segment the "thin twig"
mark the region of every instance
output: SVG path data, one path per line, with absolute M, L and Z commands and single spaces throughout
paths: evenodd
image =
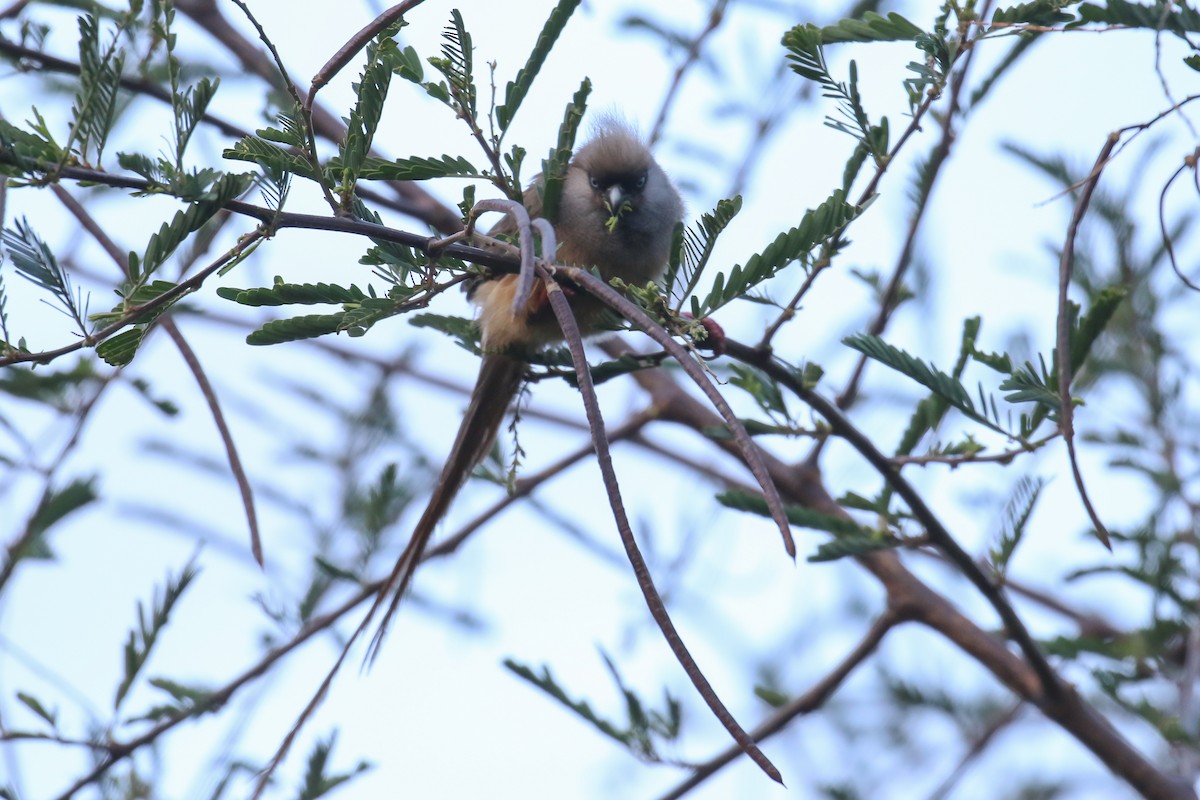
M 596 455 L 620 537 L 650 612 L 680 664 L 707 705 L 745 753 L 771 778 L 782 785 L 783 780 L 778 770 L 761 751 L 720 700 L 681 639 L 655 587 L 647 565 L 639 550 L 626 514 L 609 452 L 603 421 L 578 327 L 568 301 L 560 286 L 540 269 L 552 309 L 567 342 L 577 373 L 579 388 L 591 428 Z
M 715 0 L 709 13 L 706 25 L 690 42 L 684 58 L 676 69 L 666 94 L 660 105 L 659 112 L 652 128 L 648 142 L 651 147 L 658 142 L 661 137 L 666 121 L 685 75 L 698 61 L 705 42 L 723 21 L 725 9 L 729 0 Z
M 1089 179 L 1085 181 L 1068 226 L 1066 239 L 1060 256 L 1058 294 L 1056 347 L 1058 375 L 1058 392 L 1060 404 L 1059 426 L 1066 444 L 1073 478 L 1081 501 L 1094 527 L 1097 537 L 1106 548 L 1112 549 L 1109 534 L 1091 502 L 1084 483 L 1075 448 L 1073 420 L 1073 403 L 1070 391 L 1072 379 L 1072 357 L 1070 345 L 1070 313 L 1069 290 L 1074 259 L 1075 239 L 1105 164 L 1120 138 L 1119 132 L 1109 135 L 1097 158 Z
M 221 437 L 235 482 L 238 487 L 247 519 L 252 555 L 261 568 L 264 564 L 263 551 L 251 485 L 215 391 L 195 353 L 170 316 L 165 316 L 157 321 L 173 341 L 200 388 Z M 128 258 L 95 219 L 78 200 L 57 183 L 50 187 L 60 201 L 109 256 L 128 279 L 129 273 Z
M 1184 158 L 1180 166 L 1167 181 L 1160 192 L 1158 207 L 1160 227 L 1164 247 L 1173 270 L 1180 281 L 1193 291 L 1200 291 L 1200 287 L 1191 281 L 1182 271 L 1177 261 L 1173 244 L 1167 227 L 1165 201 L 1168 191 L 1176 179 L 1187 169 L 1191 169 L 1195 178 L 1197 171 L 1197 164 L 1200 159 L 1200 147 Z
M 944 800 L 949 797 L 955 786 L 965 773 L 969 765 L 981 756 L 986 748 L 997 735 L 1014 722 L 1024 705 L 1023 703 L 1015 703 L 1008 710 L 992 719 L 982 732 L 976 737 L 956 767 L 930 796 L 928 800 Z
M 839 664 L 808 691 L 781 706 L 765 720 L 751 731 L 751 736 L 756 742 L 760 742 L 784 729 L 795 719 L 820 708 L 851 674 L 878 646 L 890 630 L 903 619 L 893 611 L 889 610 L 875 620 L 862 639 L 851 652 L 846 655 Z M 697 766 L 693 774 L 665 795 L 661 796 L 660 800 L 678 800 L 730 763 L 742 752 L 736 748 L 730 748 Z
M 249 531 L 252 556 L 261 569 L 264 565 L 264 557 L 252 486 L 241 460 L 234 439 L 223 412 L 215 390 L 196 354 L 173 320 L 167 317 L 161 323 L 197 382 L 217 428 L 243 505 Z
M 920 522 L 933 542 L 978 589 L 1001 618 L 1009 635 L 1021 650 L 1041 681 L 1043 691 L 1049 696 L 1059 696 L 1062 690 L 1060 680 L 1000 588 L 993 583 L 951 535 L 913 487 L 900 473 L 887 456 L 877 449 L 868 437 L 851 424 L 834 404 L 804 385 L 793 372 L 776 360 L 744 344 L 729 339 L 727 352 L 731 357 L 762 369 L 807 404 L 829 424 L 833 434 L 842 438 L 861 454 L 908 505 L 915 519 Z
M 911 264 L 917 236 L 928 209 L 934 185 L 949 157 L 955 137 L 954 121 L 961 108 L 962 90 L 976 50 L 971 39 L 966 39 L 968 50 L 961 58 L 961 64 L 950 80 L 948 106 L 942 118 L 941 137 L 931 152 L 923 181 L 926 188 L 920 203 L 914 211 L 907 233 L 891 275 L 879 303 L 879 310 L 867 332 L 878 337 L 886 329 L 897 306 L 897 299 Z M 860 354 L 850 379 L 836 399 L 837 407 L 844 410 L 854 404 L 869 358 Z M 980 12 L 981 17 L 989 16 L 990 1 Z
M 255 29 L 261 41 L 273 58 L 280 80 L 301 114 L 304 122 L 303 127 L 306 139 L 305 145 L 301 150 L 301 154 L 305 156 L 311 167 L 317 183 L 326 202 L 336 214 L 341 207 L 323 177 L 324 174 L 316 144 L 316 133 L 313 122 L 311 106 L 306 98 L 302 98 L 299 89 L 290 76 L 275 45 L 244 0 L 232 0 Z
M 316 95 L 357 53 L 386 28 L 424 0 L 404 0 L 380 14 L 370 23 L 359 31 L 338 50 L 318 71 L 313 77 L 307 95 L 304 100 L 304 112 L 311 117 L 312 106 Z

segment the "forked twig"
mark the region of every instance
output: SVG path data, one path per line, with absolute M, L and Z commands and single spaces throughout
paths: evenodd
M 583 269 L 557 266 L 555 270 L 583 288 L 606 305 L 634 324 L 664 348 L 704 393 L 723 418 L 745 459 L 745 463 L 761 487 L 770 512 L 780 531 L 788 555 L 795 559 L 796 548 L 780 495 L 756 446 L 743 426 L 703 369 L 693 360 L 688 350 L 677 342 L 645 312 L 603 281 Z
M 647 565 L 638 547 L 624 509 L 604 430 L 604 424 L 583 347 L 582 338 L 569 303 L 562 290 L 545 269 L 539 268 L 552 309 L 567 342 L 576 371 L 578 384 L 592 433 L 598 463 L 621 540 L 651 615 L 687 675 L 708 706 L 744 752 L 772 779 L 782 785 L 782 777 L 778 770 L 761 751 L 720 700 L 681 639 L 655 587 Z
M 313 103 L 316 95 L 358 52 L 380 33 L 424 0 L 405 0 L 383 12 L 346 42 L 317 72 L 312 79 L 308 92 L 304 99 L 304 113 L 311 115 Z

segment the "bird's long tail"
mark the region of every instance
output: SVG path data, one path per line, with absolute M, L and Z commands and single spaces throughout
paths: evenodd
M 504 355 L 490 354 L 483 358 L 477 380 L 453 446 L 422 516 L 416 525 L 410 540 L 363 622 L 364 627 L 390 596 L 390 601 L 368 648 L 367 662 L 374 661 L 392 618 L 396 611 L 435 528 L 448 509 L 471 470 L 486 456 L 492 446 L 510 403 L 520 387 L 525 367 L 524 362 Z

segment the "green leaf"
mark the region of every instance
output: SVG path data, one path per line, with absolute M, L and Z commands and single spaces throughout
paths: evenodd
M 363 581 L 363 577 L 357 573 L 339 566 L 319 556 L 314 556 L 313 561 L 318 570 L 326 577 L 332 579 L 345 581 L 354 584 L 358 584 Z M 301 617 L 308 618 L 302 612 Z
M 591 91 L 591 81 L 585 77 L 565 110 L 563 120 L 560 126 L 556 145 L 542 162 L 542 216 L 553 223 L 557 220 L 558 209 L 564 180 L 573 150 L 579 125 L 586 109 L 587 99 Z
M 893 549 L 903 546 L 904 542 L 888 534 L 872 533 L 843 535 L 832 541 L 821 543 L 814 554 L 805 559 L 812 563 L 828 562 L 848 557 L 855 557 L 880 550 Z
M 519 70 L 515 79 L 507 84 L 504 103 L 496 108 L 496 120 L 501 131 L 505 131 L 508 127 L 551 50 L 575 9 L 580 5 L 580 0 L 559 0 L 547 19 L 531 53 L 525 65 Z
M 480 333 L 478 325 L 474 320 L 458 317 L 425 313 L 413 315 L 409 319 L 409 323 L 415 327 L 435 329 L 457 339 L 459 345 L 474 353 L 480 353 Z
M 938 427 L 949 408 L 949 404 L 942 398 L 934 394 L 919 401 L 907 427 L 895 451 L 896 455 L 909 455 L 925 434 Z M 952 372 L 952 377 L 956 380 L 960 380 L 968 361 L 976 351 L 975 345 L 981 325 L 981 318 L 977 316 L 964 320 L 958 359 Z
M 1070 329 L 1070 345 L 1072 374 L 1078 370 L 1083 364 L 1097 339 L 1107 326 L 1117 308 L 1127 295 L 1127 291 L 1119 285 L 1103 289 L 1093 298 L 1089 312 Z
M 118 92 L 125 57 L 116 49 L 120 31 L 114 31 L 107 47 L 101 50 L 99 18 L 90 14 L 78 18 L 79 36 L 79 85 L 72 108 L 71 139 L 78 141 L 81 158 L 86 163 L 100 163 L 107 137 L 115 122 Z M 94 154 L 94 161 L 89 161 L 89 151 Z
M 504 666 L 516 675 L 532 684 L 575 713 L 605 735 L 629 749 L 639 757 L 658 760 L 655 744 L 656 739 L 675 740 L 681 728 L 682 709 L 678 700 L 666 692 L 664 699 L 665 708 L 661 712 L 650 708 L 637 694 L 627 687 L 612 659 L 601 650 L 601 655 L 625 703 L 627 722 L 624 730 L 597 715 L 586 701 L 573 700 L 554 678 L 547 667 L 542 667 L 541 675 L 512 659 L 505 659 Z
M 1074 15 L 1060 11 L 1065 6 L 1074 5 L 1078 0 L 1034 0 L 1005 8 L 999 8 L 993 13 L 988 33 L 998 30 L 1004 30 L 1020 24 L 1046 27 L 1059 26 L 1074 20 Z
M 855 137 L 859 142 L 871 148 L 876 146 L 880 137 L 870 135 L 872 127 L 862 105 L 857 86 L 857 68 L 854 60 L 849 63 L 849 83 L 838 82 L 829 71 L 822 46 L 823 36 L 822 31 L 810 24 L 795 27 L 784 36 L 783 43 L 789 52 L 787 58 L 796 73 L 819 84 L 822 88 L 824 97 L 838 101 L 838 110 L 845 119 L 826 117 L 826 125 Z M 881 159 L 886 155 L 886 151 L 871 150 L 876 159 Z
M 271 173 L 288 173 L 315 180 L 318 176 L 310 162 L 303 156 L 280 147 L 265 139 L 247 136 L 239 140 L 234 146 L 223 151 L 223 157 L 227 159 L 256 163 Z M 265 132 L 259 131 L 260 136 Z
M 126 367 L 133 359 L 143 339 L 145 332 L 144 328 L 138 327 L 124 331 L 113 336 L 100 343 L 96 348 L 97 355 L 112 367 Z
M 997 541 L 991 550 L 990 557 L 993 569 L 1002 574 L 1006 571 L 1009 562 L 1024 534 L 1030 517 L 1042 490 L 1046 484 L 1046 480 L 1039 477 L 1022 476 L 1017 482 L 1010 495 L 1005 507 Z
M 53 729 L 57 729 L 57 712 L 52 712 L 46 709 L 44 705 L 35 697 L 25 692 L 18 691 L 16 694 L 17 699 L 51 727 Z
M 280 112 L 277 117 L 280 128 L 269 127 L 256 130 L 256 135 L 262 139 L 271 142 L 285 145 L 290 148 L 302 149 L 307 146 L 306 136 L 303 125 L 296 115 Z
M 151 324 L 180 299 L 182 295 L 154 307 L 130 320 L 125 317 L 133 310 L 151 303 L 163 295 L 175 290 L 178 285 L 169 281 L 156 280 L 149 283 L 134 286 L 129 292 L 124 302 L 116 306 L 109 312 L 91 315 L 90 319 L 107 325 L 120 320 L 136 322 L 136 326 L 109 338 L 97 346 L 96 353 L 111 366 L 122 367 L 128 365 L 133 358 Z
M 734 377 L 730 379 L 730 383 L 746 391 L 768 415 L 791 419 L 781 390 L 776 382 L 765 373 L 755 368 L 740 364 L 732 364 Z
M 59 162 L 64 158 L 61 149 L 48 134 L 44 136 L 20 129 L 6 120 L 0 119 L 0 165 L 6 165 L 0 172 L 15 177 L 24 176 L 26 171 L 35 169 L 42 166 Z
M 451 23 L 443 31 L 442 58 L 429 58 L 429 63 L 448 79 L 448 97 L 442 98 L 464 118 L 475 124 L 477 117 L 477 98 L 473 78 L 473 46 L 470 34 L 466 30 L 459 9 L 451 9 Z M 432 84 L 426 84 L 427 91 L 434 95 Z
M 386 310 L 373 308 L 357 308 L 352 310 L 322 315 L 306 315 L 267 322 L 260 329 L 249 334 L 246 338 L 248 344 L 257 346 L 270 345 L 317 337 L 329 334 L 345 332 L 353 337 L 362 336 L 373 323 L 388 315 Z
M 126 719 L 127 723 L 146 721 L 157 722 L 169 719 L 175 720 L 191 716 L 199 716 L 205 713 L 215 711 L 221 704 L 213 702 L 214 694 L 211 689 L 184 684 L 166 678 L 156 677 L 148 680 L 149 685 L 169 695 L 172 702 L 154 705 L 146 711 Z
M 559 686 L 547 667 L 543 667 L 540 676 L 528 667 L 512 659 L 505 659 L 503 663 L 505 667 L 519 677 L 535 686 L 571 710 L 594 726 L 600 732 L 623 745 L 629 744 L 627 734 L 608 721 L 597 716 L 587 701 L 577 701 L 570 698 L 563 688 Z
M 775 689 L 760 685 L 754 687 L 754 694 L 773 708 L 781 708 L 791 700 L 790 696 L 782 692 Z
M 1091 24 L 1106 26 L 1118 25 L 1133 28 L 1141 28 L 1157 31 L 1161 30 L 1179 35 L 1200 32 L 1200 12 L 1181 2 L 1172 3 L 1166 8 L 1160 1 L 1149 5 L 1131 3 L 1126 0 L 1107 0 L 1105 6 L 1101 7 L 1091 3 L 1085 3 L 1078 8 L 1079 19 L 1069 27 Z
M 817 208 L 806 212 L 799 225 L 781 234 L 763 251 L 750 257 L 744 265 L 736 265 L 731 271 L 727 280 L 724 273 L 718 273 L 709 294 L 699 306 L 697 317 L 709 315 L 718 308 L 744 295 L 753 287 L 767 280 L 795 261 L 804 258 L 816 246 L 839 233 L 847 224 L 861 213 L 862 208 L 846 203 L 843 192 L 839 189 Z
M 47 244 L 30 226 L 27 219 L 23 217 L 14 221 L 15 228 L 5 228 L 0 237 L 14 267 L 20 275 L 55 297 L 67 312 L 74 317 L 79 317 L 79 305 L 73 291 L 69 276 Z
M 867 141 L 859 141 L 856 145 L 843 170 L 842 191 L 848 195 L 867 158 L 873 150 L 872 144 Z
M 1010 393 L 1005 395 L 1005 399 L 1011 403 L 1031 402 L 1036 403 L 1048 412 L 1057 413 L 1061 405 L 1058 391 L 1056 374 L 1043 367 L 1039 370 L 1027 361 L 1023 366 L 1015 369 L 1006 380 L 1001 383 L 999 388 Z
M 242 194 L 249 187 L 249 178 L 245 174 L 223 174 L 203 196 L 176 213 L 170 223 L 163 223 L 157 233 L 151 236 L 144 254 L 140 259 L 139 281 L 158 269 L 182 242 L 191 234 L 198 230 L 222 209 L 230 201 Z
M 605 361 L 590 367 L 593 384 L 598 385 L 617 377 L 649 368 L 653 368 L 661 365 L 661 359 L 653 356 L 647 357 L 640 357 L 631 353 L 627 353 L 616 359 Z M 564 374 L 564 379 L 572 386 L 578 387 L 577 374 L 572 370 Z M 569 353 L 564 363 L 571 364 Z
M 151 653 L 158 637 L 169 621 L 170 614 L 184 592 L 198 573 L 192 558 L 176 577 L 168 575 L 166 584 L 161 593 L 156 589 L 153 594 L 148 619 L 143 605 L 139 602 L 137 608 L 138 623 L 136 628 L 129 633 L 124 652 L 125 672 L 114 699 L 114 709 L 119 707 Z
M 211 689 L 184 684 L 162 677 L 149 679 L 148 683 L 152 686 L 165 692 L 173 699 L 182 705 L 199 706 L 207 704 L 212 699 L 213 693 Z
M 178 157 L 182 161 L 182 156 L 195 129 L 202 120 L 211 101 L 219 86 L 219 78 L 210 79 L 205 77 L 193 85 L 188 87 L 183 94 L 177 112 L 176 138 L 175 146 Z
M 408 279 L 413 270 L 418 268 L 420 260 L 415 250 L 397 243 L 378 238 L 371 237 L 372 246 L 359 258 L 359 263 L 377 268 L 372 272 L 392 285 L 392 291 L 402 291 L 410 294 L 416 291 Z M 356 197 L 351 209 L 355 217 L 361 220 L 381 225 L 382 221 L 379 215 L 367 207 Z M 439 263 L 444 267 L 450 269 L 465 269 L 465 265 L 457 259 L 444 256 Z M 468 186 L 468 190 L 473 190 L 473 186 Z
M 892 12 L 884 16 L 872 11 L 868 11 L 860 18 L 845 18 L 834 24 L 820 29 L 821 43 L 826 44 L 849 42 L 896 41 L 912 41 L 922 34 L 923 30 L 899 14 Z
M 676 296 L 679 308 L 694 291 L 715 247 L 717 239 L 742 208 L 742 197 L 737 195 L 732 198 L 720 200 L 713 211 L 702 214 L 700 220 L 683 234 L 683 252 L 676 269 L 670 269 L 664 279 L 664 285 L 673 290 L 677 279 L 677 274 L 682 276 L 683 284 Z
M 789 522 L 798 526 L 825 531 L 840 536 L 854 534 L 871 535 L 875 532 L 861 526 L 852 520 L 825 514 L 797 505 L 785 505 L 784 509 Z M 750 512 L 765 517 L 770 517 L 770 511 L 762 495 L 731 490 L 715 495 L 718 502 L 731 509 Z
M 349 198 L 353 193 L 353 187 L 359 176 L 359 171 L 370 149 L 381 118 L 392 75 L 395 69 L 402 61 L 394 38 L 399 29 L 399 23 L 394 23 L 367 46 L 367 62 L 359 79 L 352 87 L 356 93 L 356 102 L 347 122 L 347 132 L 340 148 L 343 196 Z
M 477 178 L 482 176 L 479 170 L 463 157 L 444 155 L 440 158 L 415 157 L 393 161 L 369 156 L 364 158 L 358 173 L 358 178 L 366 180 L 383 180 L 418 181 L 436 178 L 451 177 Z M 331 160 L 329 166 L 333 169 L 342 169 L 342 162 L 336 158 Z
M 34 369 L 14 366 L 0 371 L 0 391 L 15 397 L 30 400 L 50 406 L 60 411 L 75 410 L 78 404 L 78 392 L 94 384 L 99 378 L 92 359 L 80 358 L 68 369 L 41 368 Z
M 368 297 L 363 291 L 353 284 L 348 288 L 328 283 L 306 284 L 286 284 L 280 276 L 276 276 L 274 286 L 245 289 L 239 289 L 231 287 L 218 287 L 217 292 L 218 297 L 251 307 L 280 306 L 292 304 L 350 303 L 360 303 Z
M 153 159 L 143 154 L 135 153 L 118 152 L 117 159 L 120 166 L 143 177 L 152 184 L 165 187 L 171 184 L 175 171 L 175 167 L 161 158 Z
M 96 488 L 96 476 L 83 479 L 76 478 L 60 489 L 48 489 L 28 523 L 28 528 L 32 536 L 24 549 L 13 556 L 40 559 L 52 558 L 53 554 L 46 545 L 44 535 L 49 528 L 71 514 L 90 504 L 98 498 Z
M 327 774 L 329 757 L 336 742 L 336 735 L 331 735 L 326 741 L 318 740 L 309 755 L 303 784 L 297 800 L 314 800 L 327 795 L 335 789 L 372 768 L 368 762 L 361 761 L 349 772 L 337 774 Z
M 955 407 L 972 415 L 976 414 L 975 406 L 967 390 L 958 380 L 898 348 L 887 343 L 879 337 L 862 334 L 857 334 L 843 339 L 844 344 L 893 369 L 913 379 Z

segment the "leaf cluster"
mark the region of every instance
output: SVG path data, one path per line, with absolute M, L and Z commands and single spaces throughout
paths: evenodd
M 661 711 L 648 707 L 638 694 L 628 688 L 614 662 L 606 653 L 600 653 L 625 703 L 626 722 L 619 725 L 603 718 L 594 711 L 587 700 L 576 700 L 557 682 L 547 666 L 539 674 L 529 667 L 512 659 L 505 659 L 504 666 L 517 676 L 533 685 L 563 705 L 604 735 L 619 743 L 640 759 L 660 762 L 657 741 L 672 742 L 679 736 L 682 723 L 682 707 L 680 701 L 664 690 L 664 707 Z
M 954 408 L 971 420 L 1014 441 L 1027 445 L 1040 424 L 1046 420 L 1057 421 L 1060 408 L 1057 367 L 1048 366 L 1044 357 L 1036 367 L 1030 362 L 1015 366 L 1009 356 L 983 352 L 975 346 L 981 320 L 977 317 L 965 322 L 962 353 L 956 372 L 960 374 L 967 358 L 1004 376 L 998 387 L 1009 405 L 1033 404 L 1031 411 L 1021 413 L 1014 424 L 1011 411 L 1002 414 L 995 397 L 978 384 L 974 397 L 957 375 L 949 374 L 874 336 L 859 334 L 843 339 L 844 344 L 904 375 L 930 390 L 936 401 L 919 406 L 904 440 L 910 447 L 919 433 L 933 428 L 948 408 Z M 1080 318 L 1078 306 L 1073 304 L 1069 328 L 1070 358 L 1073 376 L 1077 373 L 1125 295 L 1121 288 L 1111 287 L 1094 296 L 1089 313 Z M 1051 352 L 1050 365 L 1057 364 L 1057 353 Z

